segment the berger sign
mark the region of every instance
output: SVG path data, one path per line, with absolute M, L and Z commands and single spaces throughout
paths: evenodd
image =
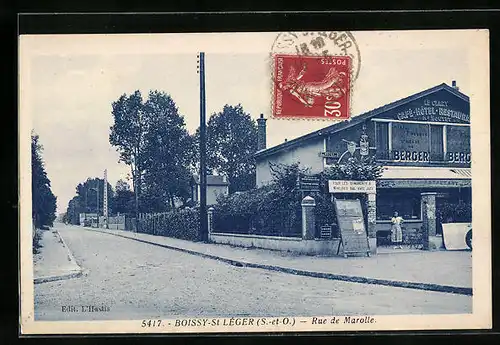
M 364 181 L 342 180 L 328 180 L 329 189 L 329 193 L 375 193 L 376 191 L 376 181 Z

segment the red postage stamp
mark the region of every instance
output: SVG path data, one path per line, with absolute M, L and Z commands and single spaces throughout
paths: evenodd
M 278 54 L 274 55 L 273 116 L 277 118 L 296 118 L 313 119 L 344 120 L 350 118 L 350 75 L 351 61 L 349 56 L 319 56 L 285 55 Z

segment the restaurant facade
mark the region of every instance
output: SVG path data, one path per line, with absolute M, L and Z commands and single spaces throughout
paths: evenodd
M 374 232 L 379 239 L 387 238 L 390 232 L 391 224 L 390 219 L 396 210 L 403 218 L 406 229 L 420 229 L 425 225 L 430 237 L 439 236 L 440 230 L 436 217 L 441 205 L 463 202 L 471 203 L 471 174 L 470 109 L 469 97 L 461 93 L 453 80 L 452 87 L 444 83 L 354 117 L 350 120 L 337 123 L 270 148 L 265 147 L 266 121 L 262 116 L 258 119 L 259 135 L 258 150 L 256 154 L 256 185 L 261 186 L 271 181 L 270 163 L 281 163 L 286 164 L 299 163 L 313 174 L 321 172 L 333 164 L 346 162 L 349 158 L 360 159 L 373 156 L 383 168 L 382 176 L 376 181 L 376 219 Z

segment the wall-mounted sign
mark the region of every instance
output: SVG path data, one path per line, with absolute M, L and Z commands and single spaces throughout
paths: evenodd
M 402 123 L 398 123 L 394 122 L 396 123 L 392 123 L 392 150 L 397 151 L 409 151 L 424 152 L 429 150 L 429 126 L 426 124 Z
M 303 192 L 319 192 L 320 190 L 320 181 L 319 177 L 315 176 L 300 176 L 298 180 L 298 185 L 299 189 Z
M 471 163 L 471 158 L 470 131 L 470 127 L 466 126 L 446 126 L 446 141 L 447 151 L 446 160 L 451 163 Z
M 327 151 L 325 152 L 321 152 L 319 153 L 319 157 L 326 158 L 337 158 L 339 157 L 339 153 L 337 152 L 331 152 Z
M 469 152 L 447 152 L 446 157 L 447 161 L 450 163 L 470 163 L 471 161 L 471 153 Z
M 341 180 L 329 180 L 328 183 L 330 193 L 376 193 L 376 181 L 363 181 Z
M 451 108 L 450 102 L 445 100 L 436 100 L 424 99 L 422 103 L 418 104 L 412 104 L 407 108 L 397 113 L 396 116 L 398 120 L 420 120 L 438 122 L 448 122 L 451 120 L 457 120 L 465 122 L 470 122 L 470 118 L 469 114 Z
M 394 179 L 392 180 L 377 180 L 376 184 L 378 188 L 448 188 L 467 187 L 471 187 L 471 179 L 450 179 L 446 180 L 444 179 L 440 180 L 424 179 Z
M 425 151 L 408 151 L 404 150 L 398 151 L 392 150 L 394 151 L 391 151 L 390 159 L 395 161 L 410 162 L 429 162 L 429 158 L 430 156 L 429 152 Z

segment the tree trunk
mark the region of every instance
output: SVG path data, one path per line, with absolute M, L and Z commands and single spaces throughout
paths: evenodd
M 138 197 L 139 193 L 138 188 L 138 184 L 137 169 L 133 169 L 132 173 L 133 175 L 133 185 L 135 197 L 135 228 L 136 232 L 139 232 L 139 218 L 138 220 L 139 212 L 139 199 Z

